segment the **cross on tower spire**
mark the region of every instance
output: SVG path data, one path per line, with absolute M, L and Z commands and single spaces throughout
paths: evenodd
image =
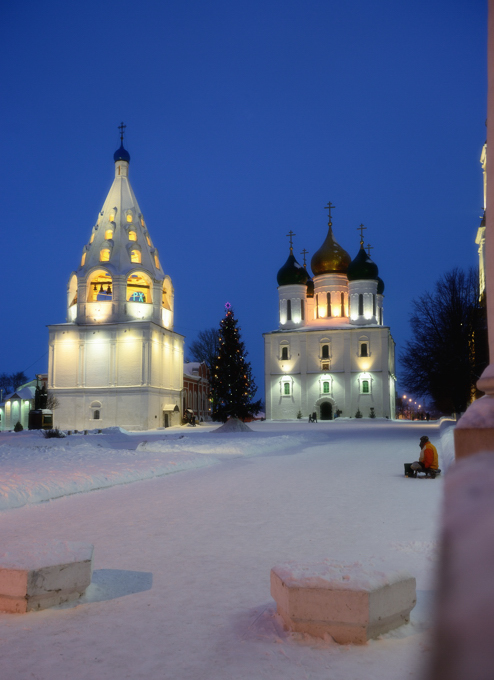
M 303 256 L 303 265 L 306 270 L 306 255 L 307 255 L 309 251 L 308 251 L 304 248 L 301 252 L 301 253 Z
M 366 247 L 367 249 L 367 253 L 370 258 L 370 252 L 374 247 L 369 244 L 368 243 Z
M 364 246 L 364 242 L 363 231 L 367 228 L 361 223 L 357 230 L 360 231 L 360 245 L 362 249 Z
M 120 136 L 121 144 L 123 145 L 124 132 L 126 127 L 122 121 L 119 127 L 118 125 L 118 128 L 120 132 Z
M 329 201 L 327 205 L 323 208 L 328 210 L 328 226 L 332 226 L 332 222 L 331 217 L 332 219 L 331 210 L 336 207 Z
M 297 235 L 295 234 L 291 229 L 287 235 L 285 235 L 289 238 L 290 246 L 290 250 L 292 253 L 293 249 L 293 236 Z

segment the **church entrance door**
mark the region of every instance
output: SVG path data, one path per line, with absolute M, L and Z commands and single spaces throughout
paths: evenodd
M 169 416 L 167 412 L 163 413 L 163 425 L 165 428 L 169 427 Z
M 323 402 L 320 406 L 320 420 L 331 420 L 333 416 L 332 409 L 332 404 L 329 402 Z

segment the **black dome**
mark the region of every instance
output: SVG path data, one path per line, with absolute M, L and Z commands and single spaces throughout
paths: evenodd
M 349 281 L 364 280 L 378 280 L 378 267 L 370 258 L 362 247 L 361 247 L 357 255 L 348 267 L 347 274 Z
M 279 286 L 298 284 L 302 285 L 306 284 L 308 277 L 307 271 L 296 260 L 291 250 L 288 258 L 284 265 L 279 269 L 277 276 L 277 281 Z
M 380 277 L 377 277 L 377 283 L 378 281 L 377 290 L 377 294 L 382 295 L 384 291 L 385 285 L 383 281 Z
M 119 149 L 114 153 L 114 161 L 116 162 L 120 160 L 130 162 L 130 155 L 128 151 L 123 147 L 123 143 L 121 143 L 121 145 Z

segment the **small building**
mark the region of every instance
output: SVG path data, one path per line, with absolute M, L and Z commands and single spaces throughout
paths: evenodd
M 326 239 L 310 261 L 314 279 L 295 259 L 291 240 L 288 259 L 278 273 L 279 329 L 262 335 L 265 341 L 266 418 L 271 419 L 294 419 L 298 416 L 307 417 L 315 413 L 318 419 L 329 420 L 336 416 L 353 417 L 359 412 L 364 416 L 395 418 L 395 345 L 388 326 L 384 325 L 383 316 L 384 282 L 378 277 L 378 268 L 365 250 L 362 235 L 358 252 L 354 260 L 334 239 L 330 214 Z
M 209 378 L 209 370 L 204 362 L 188 362 L 184 364 L 184 378 L 183 407 L 184 417 L 195 416 L 196 420 L 210 420 L 209 395 L 210 391 Z
M 12 393 L 5 395 L 3 399 L 0 403 L 0 431 L 6 431 L 13 430 L 17 422 L 20 422 L 24 429 L 28 429 L 29 419 L 29 413 L 31 409 L 35 408 L 35 395 L 37 386 L 46 388 L 47 378 L 47 374 L 38 374 L 36 378 L 22 385 Z

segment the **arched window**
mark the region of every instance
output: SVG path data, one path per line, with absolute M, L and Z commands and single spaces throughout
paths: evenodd
M 341 317 L 344 317 L 345 315 L 344 297 L 344 293 L 342 291 L 341 296 Z
M 128 213 L 126 217 L 127 221 L 127 222 L 131 223 L 133 220 L 132 214 L 130 213 Z
M 167 288 L 163 287 L 162 298 L 162 307 L 170 311 L 171 311 L 171 304 L 168 296 L 168 292 Z
M 331 303 L 331 294 L 329 291 L 327 294 L 327 316 L 328 318 L 332 316 Z
M 91 243 L 89 244 L 93 243 L 95 235 L 94 231 L 91 235 L 89 243 Z
M 142 272 L 135 272 L 128 277 L 127 282 L 127 291 L 126 300 L 133 302 L 139 302 L 152 303 L 152 283 L 150 278 Z
M 106 248 L 104 248 L 100 250 L 100 261 L 104 262 L 105 261 L 109 261 L 110 259 L 110 249 Z
M 89 281 L 88 282 L 88 294 L 87 298 L 88 302 L 101 301 L 112 301 L 112 279 L 109 273 L 105 271 L 99 270 L 100 271 L 93 272 Z
M 129 242 L 130 241 L 137 241 L 137 234 L 135 231 L 131 230 L 128 233 Z
M 105 232 L 105 240 L 111 240 L 113 237 L 113 230 L 111 229 L 107 229 Z
M 283 346 L 281 349 L 281 360 L 288 360 L 288 348 L 287 346 Z
M 370 385 L 368 380 L 363 380 L 362 383 L 362 393 L 364 394 L 368 394 L 370 391 Z
M 301 299 L 301 320 L 303 321 L 305 318 L 305 306 L 304 301 L 305 300 Z
M 158 270 L 160 268 L 160 264 L 159 259 L 157 255 L 154 256 L 155 261 L 155 265 Z
M 97 409 L 93 411 L 93 419 L 95 420 L 99 420 L 100 418 L 100 411 L 101 410 Z
M 285 382 L 283 385 L 283 394 L 286 396 L 290 395 L 290 384 L 289 382 Z
M 151 247 L 152 245 L 150 238 L 148 234 L 146 234 L 146 240 L 149 246 Z
M 86 258 L 86 252 L 83 252 L 81 260 L 81 265 L 80 265 L 81 267 L 84 266 Z
M 145 227 L 145 222 L 142 216 L 141 219 L 141 226 L 144 227 Z
M 330 391 L 330 384 L 328 381 L 324 381 L 326 382 L 323 382 L 323 393 L 328 394 Z
M 321 358 L 324 359 L 328 359 L 329 357 L 329 345 L 326 344 L 322 346 L 321 353 Z
M 358 299 L 358 312 L 359 316 L 363 316 L 364 312 L 363 294 L 359 294 Z
M 114 222 L 115 220 L 115 212 L 112 211 L 109 216 L 109 220 L 110 222 Z
M 291 321 L 292 316 L 291 313 L 291 300 L 287 300 L 287 321 Z
M 320 295 L 316 294 L 316 317 L 318 320 L 319 316 L 319 296 Z
M 361 342 L 360 345 L 360 356 L 363 357 L 367 357 L 369 356 L 368 349 L 368 343 L 366 342 Z
M 136 263 L 141 263 L 141 252 L 138 250 L 134 249 L 132 250 L 131 251 L 131 262 Z

